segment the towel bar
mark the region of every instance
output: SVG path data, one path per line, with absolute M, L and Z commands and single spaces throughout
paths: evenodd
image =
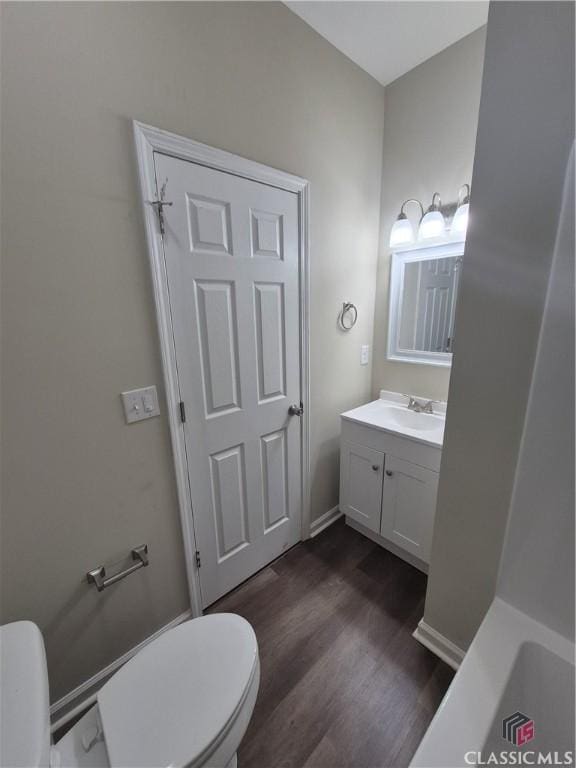
M 106 578 L 106 571 L 104 566 L 100 566 L 92 570 L 87 573 L 87 581 L 96 585 L 97 590 L 100 592 L 139 569 L 149 565 L 148 554 L 148 546 L 145 544 L 135 548 L 131 551 L 132 559 L 137 562 L 124 570 Z

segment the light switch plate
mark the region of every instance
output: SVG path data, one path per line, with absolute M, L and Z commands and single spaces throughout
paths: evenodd
M 363 365 L 367 365 L 369 362 L 369 349 L 370 349 L 369 345 L 362 345 L 361 348 L 361 357 L 360 364 Z
M 157 392 L 155 385 L 145 388 L 137 389 L 121 393 L 122 400 L 124 408 L 126 421 L 128 424 L 157 416 L 160 414 Z

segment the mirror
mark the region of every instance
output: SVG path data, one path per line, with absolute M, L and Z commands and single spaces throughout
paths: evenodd
M 395 251 L 392 255 L 388 343 L 388 359 L 450 367 L 454 342 L 454 318 L 464 246 L 463 242 L 451 243 Z

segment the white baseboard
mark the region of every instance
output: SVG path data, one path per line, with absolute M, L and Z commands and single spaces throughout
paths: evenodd
M 458 669 L 465 655 L 465 652 L 421 619 L 413 634 L 413 637 L 444 661 L 455 670 Z
M 115 660 L 51 705 L 50 712 L 52 723 L 51 728 L 52 732 L 60 728 L 81 711 L 95 701 L 97 692 L 101 688 L 105 681 L 133 656 L 166 631 L 193 617 L 190 608 L 159 629 L 140 643 Z
M 310 538 L 314 537 L 341 517 L 342 513 L 337 505 L 313 521 L 310 526 Z

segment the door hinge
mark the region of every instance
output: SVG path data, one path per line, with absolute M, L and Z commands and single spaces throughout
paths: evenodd
M 173 202 L 165 200 L 166 187 L 168 179 L 167 178 L 162 186 L 158 200 L 150 201 L 145 201 L 150 205 L 156 209 L 158 218 L 159 229 L 162 236 L 165 234 L 165 221 L 163 211 L 163 206 L 172 206 Z
M 197 550 L 196 549 L 195 555 L 195 559 L 197 567 L 198 568 L 202 567 L 201 566 L 201 559 L 200 552 Z
M 186 423 L 186 418 L 185 403 L 182 401 L 180 401 L 179 404 L 180 418 L 182 423 Z

